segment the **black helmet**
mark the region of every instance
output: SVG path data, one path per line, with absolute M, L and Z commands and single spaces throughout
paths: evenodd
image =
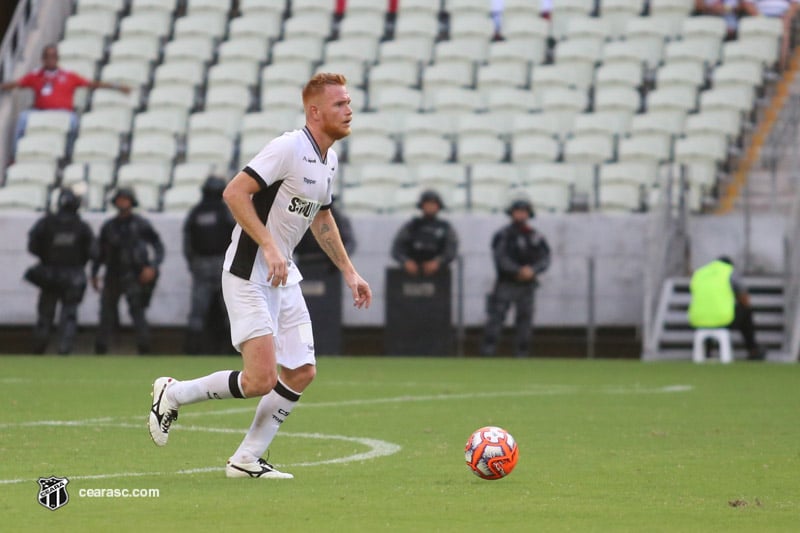
M 439 209 L 444 209 L 443 201 L 440 195 L 435 191 L 430 189 L 422 192 L 420 196 L 416 207 L 421 209 L 423 204 L 429 201 L 437 202 Z
M 126 187 L 122 187 L 117 189 L 117 190 L 111 199 L 111 203 L 115 204 L 117 199 L 120 197 L 127 197 L 131 201 L 132 207 L 138 207 L 138 202 L 134 190 L 131 188 Z
M 202 187 L 202 192 L 205 194 L 215 196 L 221 196 L 226 186 L 226 182 L 221 178 L 213 176 L 209 176 L 205 181 Z
M 514 211 L 518 209 L 522 209 L 527 210 L 529 218 L 534 218 L 535 214 L 533 207 L 530 201 L 522 198 L 512 201 L 512 202 L 507 209 L 506 212 L 509 216 Z
M 73 213 L 77 212 L 81 204 L 81 199 L 69 188 L 62 188 L 58 200 L 58 208 L 59 212 L 68 212 Z

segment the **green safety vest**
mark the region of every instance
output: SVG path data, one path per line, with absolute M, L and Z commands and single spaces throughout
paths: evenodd
M 695 271 L 690 281 L 691 300 L 688 311 L 688 317 L 690 325 L 695 328 L 714 328 L 727 326 L 734 320 L 735 300 L 735 294 L 730 282 L 733 266 L 725 262 L 716 260 Z

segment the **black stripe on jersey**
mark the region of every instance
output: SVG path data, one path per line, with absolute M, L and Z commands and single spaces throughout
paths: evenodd
M 261 189 L 267 188 L 267 184 L 264 180 L 255 170 L 248 166 L 246 166 L 243 171 L 257 181 Z
M 326 159 L 326 154 L 324 157 L 321 153 L 320 147 L 314 138 L 307 126 L 304 126 L 303 131 L 306 135 L 310 141 L 315 152 L 319 158 L 320 162 L 323 164 L 327 164 Z
M 259 250 L 259 246 L 243 229 L 239 238 L 234 256 L 229 269 L 230 273 L 244 279 L 249 279 Z M 253 195 L 252 199 L 254 207 L 260 221 L 265 225 L 269 213 L 272 207 L 279 189 L 284 180 L 277 181 Z
M 324 205 L 323 204 L 320 208 L 320 210 L 327 210 L 331 209 L 332 205 L 332 203 Z

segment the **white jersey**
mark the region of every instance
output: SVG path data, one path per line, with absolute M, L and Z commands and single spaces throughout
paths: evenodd
M 331 207 L 334 176 L 338 165 L 338 157 L 331 148 L 323 157 L 308 128 L 299 130 L 288 132 L 268 143 L 247 165 L 243 170 L 260 184 L 260 191 L 251 197 L 257 214 L 265 224 L 280 250 L 289 262 L 287 285 L 298 284 L 303 278 L 291 258 L 295 248 L 320 209 L 327 209 Z M 268 284 L 268 266 L 258 244 L 237 223 L 232 234 L 232 241 L 227 250 L 223 268 L 232 274 L 259 284 Z

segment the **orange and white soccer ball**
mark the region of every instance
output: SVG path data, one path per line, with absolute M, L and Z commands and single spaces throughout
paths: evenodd
M 500 479 L 511 473 L 518 461 L 518 446 L 513 436 L 501 427 L 487 426 L 479 429 L 472 433 L 465 446 L 465 457 L 467 466 L 478 476 L 483 479 L 492 480 Z

